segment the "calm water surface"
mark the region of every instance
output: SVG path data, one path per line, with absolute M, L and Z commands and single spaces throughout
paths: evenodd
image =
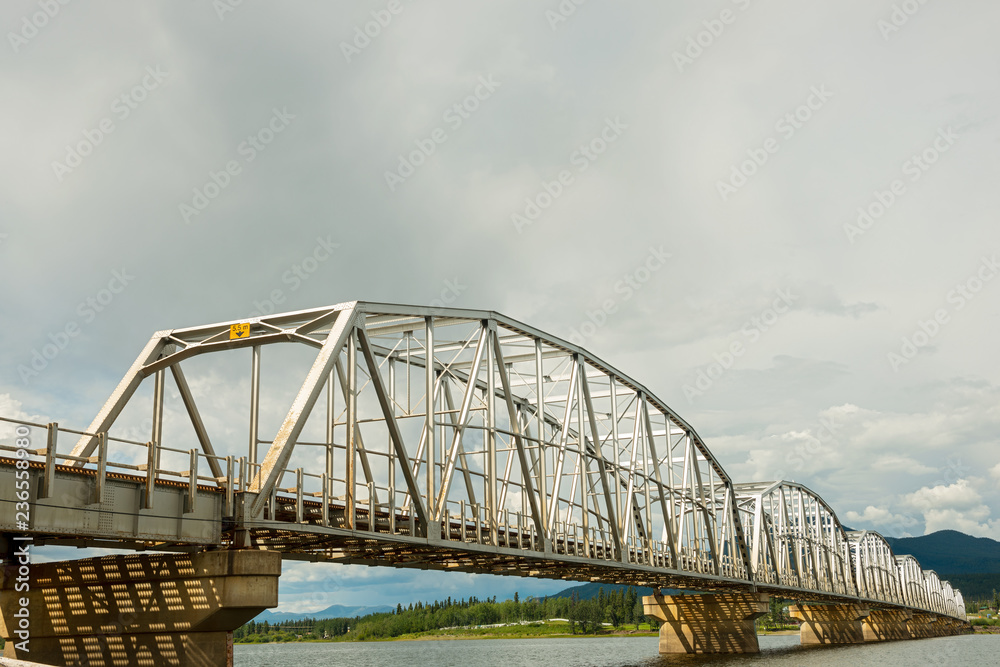
M 760 636 L 761 653 L 751 656 L 657 656 L 658 638 L 513 639 L 352 643 L 329 643 L 235 646 L 235 664 L 239 667 L 323 667 L 341 665 L 356 667 L 382 666 L 403 667 L 489 667 L 515 665 L 606 667 L 686 665 L 724 665 L 734 667 L 746 665 L 779 665 L 813 667 L 848 665 L 859 667 L 870 665 L 909 667 L 923 665 L 997 665 L 1000 654 L 1000 635 L 960 636 L 842 647 L 801 647 L 797 636 Z

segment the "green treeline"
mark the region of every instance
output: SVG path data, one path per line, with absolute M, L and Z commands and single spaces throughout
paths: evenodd
M 338 637 L 346 634 L 349 626 L 354 623 L 356 619 L 337 618 L 317 620 L 315 619 L 291 620 L 275 623 L 250 621 L 234 631 L 233 636 L 236 643 L 260 643 L 314 640 Z
M 965 598 L 965 605 L 967 614 L 976 614 L 983 610 L 989 610 L 995 615 L 1000 608 L 1000 592 L 994 588 L 991 595 L 983 595 L 978 599 Z
M 967 604 L 973 600 L 980 602 L 984 601 L 993 605 L 996 591 L 1000 588 L 1000 574 L 994 573 L 987 574 L 971 574 L 941 575 L 941 579 L 949 581 L 953 587 L 960 590 Z
M 581 600 L 576 597 L 531 598 L 522 601 L 516 592 L 514 599 L 498 602 L 496 598 L 481 600 L 475 597 L 459 600 L 448 599 L 429 603 L 418 602 L 405 607 L 399 604 L 394 612 L 351 618 L 290 620 L 272 624 L 252 621 L 234 631 L 234 642 L 302 641 L 327 639 L 360 641 L 386 639 L 408 634 L 444 629 L 495 625 L 548 620 L 553 618 L 568 619 L 571 633 L 595 633 L 607 624 L 614 629 L 630 625 L 638 628 L 639 623 L 646 622 L 640 597 L 634 588 L 608 591 L 600 589 L 596 598 Z

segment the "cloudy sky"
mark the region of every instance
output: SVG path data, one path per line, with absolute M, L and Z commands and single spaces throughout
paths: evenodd
M 85 428 L 153 331 L 360 299 L 494 309 L 582 345 L 645 384 L 695 426 L 735 481 L 790 478 L 818 491 L 849 525 L 902 537 L 949 528 L 1000 539 L 1000 357 L 996 352 L 1000 307 L 998 205 L 1000 6 L 987 0 L 806 3 L 723 0 L 659 3 L 552 0 L 469 3 L 456 0 L 112 3 L 9 0 L 0 9 L 6 44 L 0 48 L 0 273 L 0 368 L 0 413 Z M 281 607 L 295 609 L 436 597 L 553 591 L 562 584 L 378 569 L 286 565 Z

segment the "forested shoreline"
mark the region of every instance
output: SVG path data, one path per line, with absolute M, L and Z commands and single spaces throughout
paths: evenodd
M 274 623 L 252 621 L 234 631 L 234 641 L 241 643 L 330 640 L 335 641 L 364 641 L 390 639 L 406 635 L 445 629 L 473 629 L 499 625 L 524 626 L 554 619 L 565 621 L 571 634 L 593 634 L 603 630 L 619 630 L 629 627 L 638 630 L 644 623 L 649 630 L 649 621 L 643 613 L 641 597 L 634 588 L 621 590 L 600 591 L 594 599 L 580 600 L 577 596 L 521 599 L 516 592 L 514 599 L 497 602 L 496 598 L 481 600 L 475 597 L 469 599 L 420 602 L 406 606 L 397 605 L 396 611 L 352 618 L 308 619 L 291 620 Z

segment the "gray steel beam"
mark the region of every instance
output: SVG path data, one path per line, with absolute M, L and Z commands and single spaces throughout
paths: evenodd
M 170 367 L 174 380 L 203 451 L 206 455 L 210 469 L 219 486 L 223 486 L 220 480 L 223 476 L 220 464 L 216 458 L 216 454 L 209 437 L 203 421 L 185 376 L 179 365 Z
M 533 486 L 531 470 L 527 458 L 520 427 L 511 393 L 510 386 L 502 349 L 497 337 L 493 335 L 494 356 L 501 380 L 501 386 L 505 399 L 509 421 L 514 434 L 514 440 L 521 471 L 523 490 L 528 497 L 531 514 L 537 533 L 545 541 L 544 525 L 541 518 L 541 511 L 536 492 Z
M 169 331 L 159 331 L 154 334 L 99 412 L 86 431 L 89 435 L 82 435 L 70 454 L 76 457 L 89 457 L 97 445 L 96 433 L 107 432 L 138 388 L 144 377 L 142 371 L 145 366 L 158 358 L 168 342 Z M 82 467 L 84 463 L 77 461 L 66 461 L 67 464 L 76 467 Z
M 428 516 L 423 503 L 414 477 L 410 468 L 408 457 L 398 425 L 393 415 L 389 397 L 383 384 L 379 369 L 364 327 L 360 326 L 357 330 L 359 340 L 364 358 L 380 405 L 384 414 L 396 457 L 400 463 L 404 479 L 410 493 L 415 513 L 420 521 L 425 532 L 428 526 Z
M 474 356 L 475 361 L 469 375 L 469 380 L 465 390 L 456 428 L 451 447 L 450 447 L 442 476 L 441 487 L 433 516 L 434 520 L 440 520 L 446 507 L 447 498 L 457 460 L 458 453 L 467 424 L 472 401 L 476 387 L 475 380 L 478 376 L 479 370 L 490 333 L 489 328 L 482 322 L 480 330 L 480 336 Z
M 251 491 L 259 494 L 250 507 L 252 516 L 257 516 L 262 512 L 264 504 L 285 468 L 291 455 L 294 445 L 315 402 L 348 337 L 354 329 L 357 311 L 352 307 L 339 314 L 307 376 L 270 447 L 259 472 L 251 483 Z

